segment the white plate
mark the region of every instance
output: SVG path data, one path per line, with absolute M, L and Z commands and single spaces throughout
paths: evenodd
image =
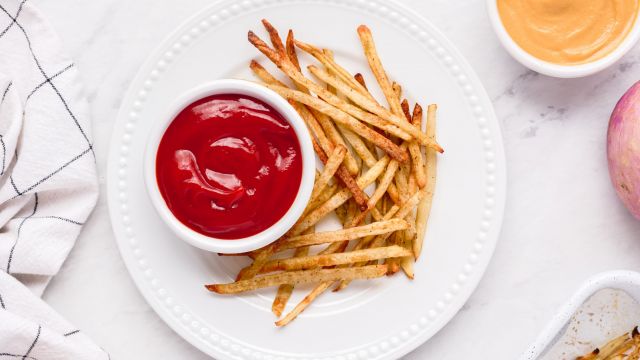
M 220 359 L 390 359 L 402 356 L 426 341 L 445 325 L 463 305 L 478 283 L 490 259 L 499 234 L 505 200 L 506 176 L 504 155 L 499 126 L 487 95 L 471 68 L 445 37 L 420 16 L 389 0 L 247 0 L 219 2 L 190 19 L 160 46 L 141 69 L 124 99 L 114 131 L 108 170 L 108 197 L 113 226 L 123 259 L 142 294 L 159 315 L 181 336 L 207 354 Z M 446 150 L 438 164 L 438 182 L 423 255 L 416 266 L 416 280 L 410 281 L 403 276 L 368 282 L 356 282 L 344 292 L 325 294 L 294 322 L 285 328 L 275 328 L 270 310 L 274 289 L 240 296 L 221 296 L 209 293 L 202 287 L 205 283 L 230 281 L 245 261 L 237 258 L 225 258 L 193 248 L 176 238 L 157 216 L 145 192 L 142 165 L 145 142 L 152 124 L 180 94 L 208 80 L 233 77 L 252 78 L 246 66 L 253 57 L 267 63 L 246 40 L 247 30 L 252 29 L 263 35 L 260 18 L 267 18 L 283 32 L 290 27 L 295 29 L 298 39 L 334 49 L 337 59 L 348 68 L 362 71 L 373 88 L 375 84 L 364 60 L 355 27 L 365 22 L 372 29 L 383 61 L 391 77 L 400 81 L 409 99 L 424 104 L 434 102 L 439 104 L 438 140 Z M 303 297 L 304 291 L 297 291 L 290 303 L 290 307 Z

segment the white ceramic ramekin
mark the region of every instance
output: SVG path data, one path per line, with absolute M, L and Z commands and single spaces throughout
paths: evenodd
M 305 124 L 298 114 L 290 104 L 276 93 L 256 83 L 244 80 L 227 79 L 213 81 L 200 86 L 186 93 L 168 107 L 163 118 L 158 119 L 148 139 L 145 155 L 144 176 L 147 190 L 151 200 L 160 217 L 179 238 L 194 246 L 207 251 L 230 254 L 251 251 L 263 247 L 276 240 L 292 227 L 304 210 L 309 200 L 313 187 L 315 172 L 315 156 L 310 135 Z M 156 158 L 158 146 L 165 131 L 174 118 L 187 106 L 200 99 L 214 94 L 238 94 L 252 96 L 270 105 L 277 111 L 292 125 L 300 145 L 303 164 L 301 184 L 293 204 L 281 219 L 269 228 L 255 235 L 240 239 L 218 239 L 201 234 L 191 229 L 178 220 L 169 209 L 160 192 L 156 176 Z
M 632 48 L 640 38 L 640 12 L 630 32 L 620 45 L 613 51 L 606 56 L 598 60 L 588 63 L 576 65 L 560 65 L 541 60 L 528 53 L 518 46 L 516 42 L 512 39 L 506 30 L 502 22 L 498 11 L 497 0 L 487 0 L 487 8 L 490 20 L 496 33 L 504 48 L 518 61 L 525 66 L 539 73 L 553 77 L 564 78 L 575 78 L 587 76 L 598 72 L 608 67 L 616 62 Z

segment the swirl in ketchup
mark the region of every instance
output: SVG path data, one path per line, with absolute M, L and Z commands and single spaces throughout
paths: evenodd
M 180 112 L 169 126 L 161 139 L 156 158 L 156 177 L 161 194 L 172 213 L 185 225 L 201 234 L 222 239 L 237 239 L 254 235 L 268 228 L 282 218 L 294 201 L 300 187 L 302 172 L 302 162 L 300 145 L 292 126 L 274 109 L 262 101 L 249 96 L 234 94 L 221 94 L 207 97 L 193 103 Z

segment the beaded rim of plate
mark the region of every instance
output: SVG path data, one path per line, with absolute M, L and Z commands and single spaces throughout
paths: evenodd
M 123 226 L 126 242 L 136 260 L 135 265 L 144 274 L 143 278 L 149 285 L 156 301 L 176 323 L 172 327 L 181 324 L 184 329 L 202 340 L 220 356 L 236 359 L 279 360 L 313 359 L 318 360 L 339 360 L 378 359 L 405 354 L 424 342 L 435 333 L 426 334 L 432 324 L 442 316 L 452 317 L 463 304 L 453 304 L 461 292 L 471 294 L 485 270 L 473 272 L 481 261 L 488 262 L 491 257 L 495 243 L 486 246 L 490 234 L 497 237 L 500 229 L 505 197 L 502 189 L 506 188 L 506 176 L 500 130 L 492 130 L 487 117 L 495 118 L 489 101 L 483 104 L 482 98 L 486 98 L 484 91 L 472 70 L 465 64 L 460 64 L 457 59 L 462 58 L 443 36 L 425 20 L 393 1 L 381 0 L 249 0 L 240 1 L 226 0 L 205 10 L 180 27 L 182 35 L 164 49 L 160 59 L 144 77 L 131 105 L 124 104 L 118 117 L 119 122 L 125 120 L 124 133 L 120 139 L 114 139 L 110 158 L 117 159 L 117 164 L 108 170 L 117 172 L 118 185 L 108 189 L 116 194 L 117 204 L 110 203 L 112 218 L 114 223 L 119 220 Z M 486 187 L 482 217 L 473 247 L 457 277 L 433 308 L 428 310 L 405 329 L 373 345 L 363 346 L 329 356 L 317 356 L 296 354 L 286 355 L 269 353 L 246 344 L 239 343 L 222 335 L 178 304 L 155 276 L 145 257 L 131 225 L 132 221 L 129 211 L 126 181 L 132 136 L 150 90 L 178 55 L 202 35 L 245 13 L 276 5 L 301 3 L 317 3 L 340 6 L 365 12 L 387 20 L 424 46 L 429 52 L 443 64 L 462 90 L 477 124 L 483 143 Z M 499 183 L 504 184 L 499 191 L 495 186 Z M 114 226 L 114 231 L 120 236 L 120 231 Z M 468 282 L 471 277 L 476 278 L 473 283 Z

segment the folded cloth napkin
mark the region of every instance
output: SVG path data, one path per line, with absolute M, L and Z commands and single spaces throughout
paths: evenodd
M 0 0 L 0 358 L 13 357 L 24 359 L 107 359 L 108 355 L 80 332 L 61 318 L 39 298 L 52 276 L 56 274 L 73 246 L 83 224 L 95 205 L 98 194 L 95 160 L 90 131 L 88 106 L 78 82 L 76 69 L 70 59 L 63 55 L 58 39 L 38 12 L 25 0 Z

